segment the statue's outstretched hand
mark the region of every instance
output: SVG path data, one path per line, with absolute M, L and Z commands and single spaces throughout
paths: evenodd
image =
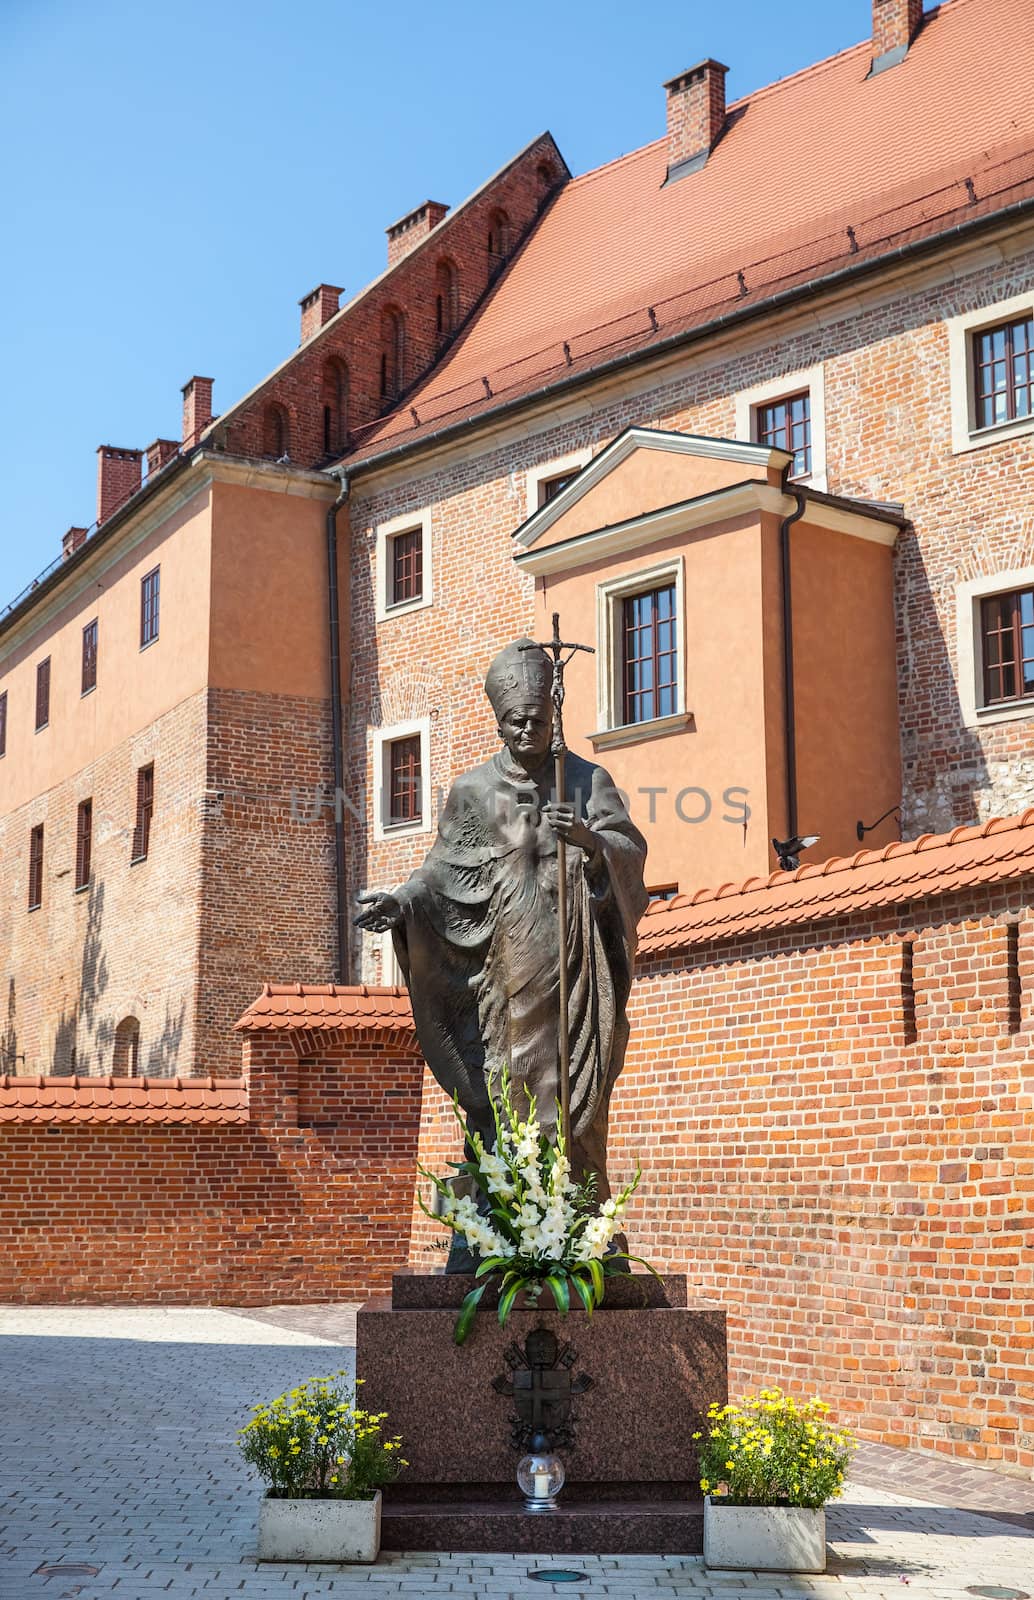
M 354 919 L 354 926 L 374 932 L 384 932 L 400 924 L 404 918 L 402 908 L 395 895 L 384 891 L 370 891 L 359 895 L 356 900 L 365 907 Z

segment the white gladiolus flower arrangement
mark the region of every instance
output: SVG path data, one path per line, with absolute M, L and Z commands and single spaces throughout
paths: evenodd
M 501 1277 L 498 1319 L 504 1326 L 522 1290 L 533 1300 L 548 1286 L 557 1309 L 566 1314 L 575 1295 L 589 1315 L 603 1302 L 607 1275 L 626 1271 L 633 1260 L 653 1271 L 649 1264 L 612 1247 L 622 1228 L 625 1209 L 640 1180 L 641 1170 L 620 1194 L 596 1206 L 594 1177 L 581 1185 L 573 1181 L 558 1118 L 555 1146 L 541 1131 L 532 1097 L 527 1118 L 521 1121 L 514 1107 L 509 1073 L 503 1074 L 498 1096 L 489 1092 L 496 1129 L 495 1150 L 488 1151 L 480 1134 L 468 1135 L 457 1100 L 453 1108 L 474 1158 L 456 1165 L 458 1174 L 473 1180 L 479 1198 L 455 1193 L 449 1182 L 420 1167 L 421 1175 L 432 1183 L 440 1199 L 435 1213 L 417 1196 L 424 1212 L 464 1237 L 470 1250 L 480 1259 L 476 1274 L 481 1281 L 465 1298 L 454 1333 L 458 1345 L 468 1336 L 479 1303 L 491 1279 Z

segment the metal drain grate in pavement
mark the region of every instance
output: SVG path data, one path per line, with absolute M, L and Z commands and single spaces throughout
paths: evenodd
M 965 1593 L 979 1597 L 983 1600 L 1030 1600 L 1030 1596 L 1026 1592 L 1014 1588 L 994 1585 L 975 1585 L 967 1587 Z

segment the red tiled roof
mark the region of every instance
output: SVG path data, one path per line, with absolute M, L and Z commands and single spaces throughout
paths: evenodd
M 869 79 L 870 40 L 731 104 L 726 131 L 703 169 L 666 186 L 667 144 L 663 139 L 571 181 L 564 186 L 466 334 L 398 412 L 371 427 L 351 459 L 358 462 L 540 389 L 551 382 L 770 298 L 776 292 L 1034 196 L 1034 147 L 1029 87 L 1034 67 L 1034 37 L 1028 0 L 948 0 L 928 15 L 904 62 Z
M 267 983 L 259 996 L 235 1026 L 242 1031 L 283 1030 L 293 1032 L 322 1032 L 339 1029 L 411 1037 L 414 1031 L 408 992 L 403 988 L 392 986 L 355 986 Z
M 0 1122 L 195 1123 L 244 1123 L 249 1116 L 246 1086 L 241 1079 L 33 1077 L 0 1076 Z
M 791 926 L 808 924 L 949 893 L 1034 873 L 1034 808 L 1019 815 L 894 844 L 817 864 L 805 864 L 796 870 L 700 890 L 693 895 L 651 905 L 640 924 L 639 953 L 650 955 Z

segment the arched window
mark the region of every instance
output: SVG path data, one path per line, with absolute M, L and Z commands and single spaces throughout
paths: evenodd
M 112 1075 L 120 1077 L 134 1077 L 138 1075 L 139 1061 L 140 1027 L 138 1019 L 134 1016 L 127 1016 L 118 1025 L 115 1031 L 112 1067 Z
M 267 409 L 265 419 L 265 454 L 277 460 L 289 457 L 290 451 L 290 433 L 288 412 L 281 404 L 273 403 Z
M 453 262 L 447 259 L 442 259 L 436 265 L 436 329 L 440 338 L 447 338 L 454 332 L 459 322 L 459 282 L 457 270 Z
M 498 265 L 508 254 L 511 242 L 511 226 L 509 216 L 505 210 L 495 209 L 490 216 L 487 244 L 490 266 Z
M 544 192 L 548 192 L 553 188 L 555 181 L 555 175 L 553 167 L 547 162 L 541 162 L 537 168 L 537 176 L 540 188 Z
M 350 378 L 347 363 L 333 356 L 324 363 L 322 383 L 323 423 L 323 447 L 326 455 L 338 453 L 347 447 L 349 428 L 349 394 Z
M 386 401 L 394 400 L 405 385 L 405 323 L 403 314 L 398 308 L 390 307 L 382 311 L 381 326 L 381 371 L 380 376 L 381 398 Z

